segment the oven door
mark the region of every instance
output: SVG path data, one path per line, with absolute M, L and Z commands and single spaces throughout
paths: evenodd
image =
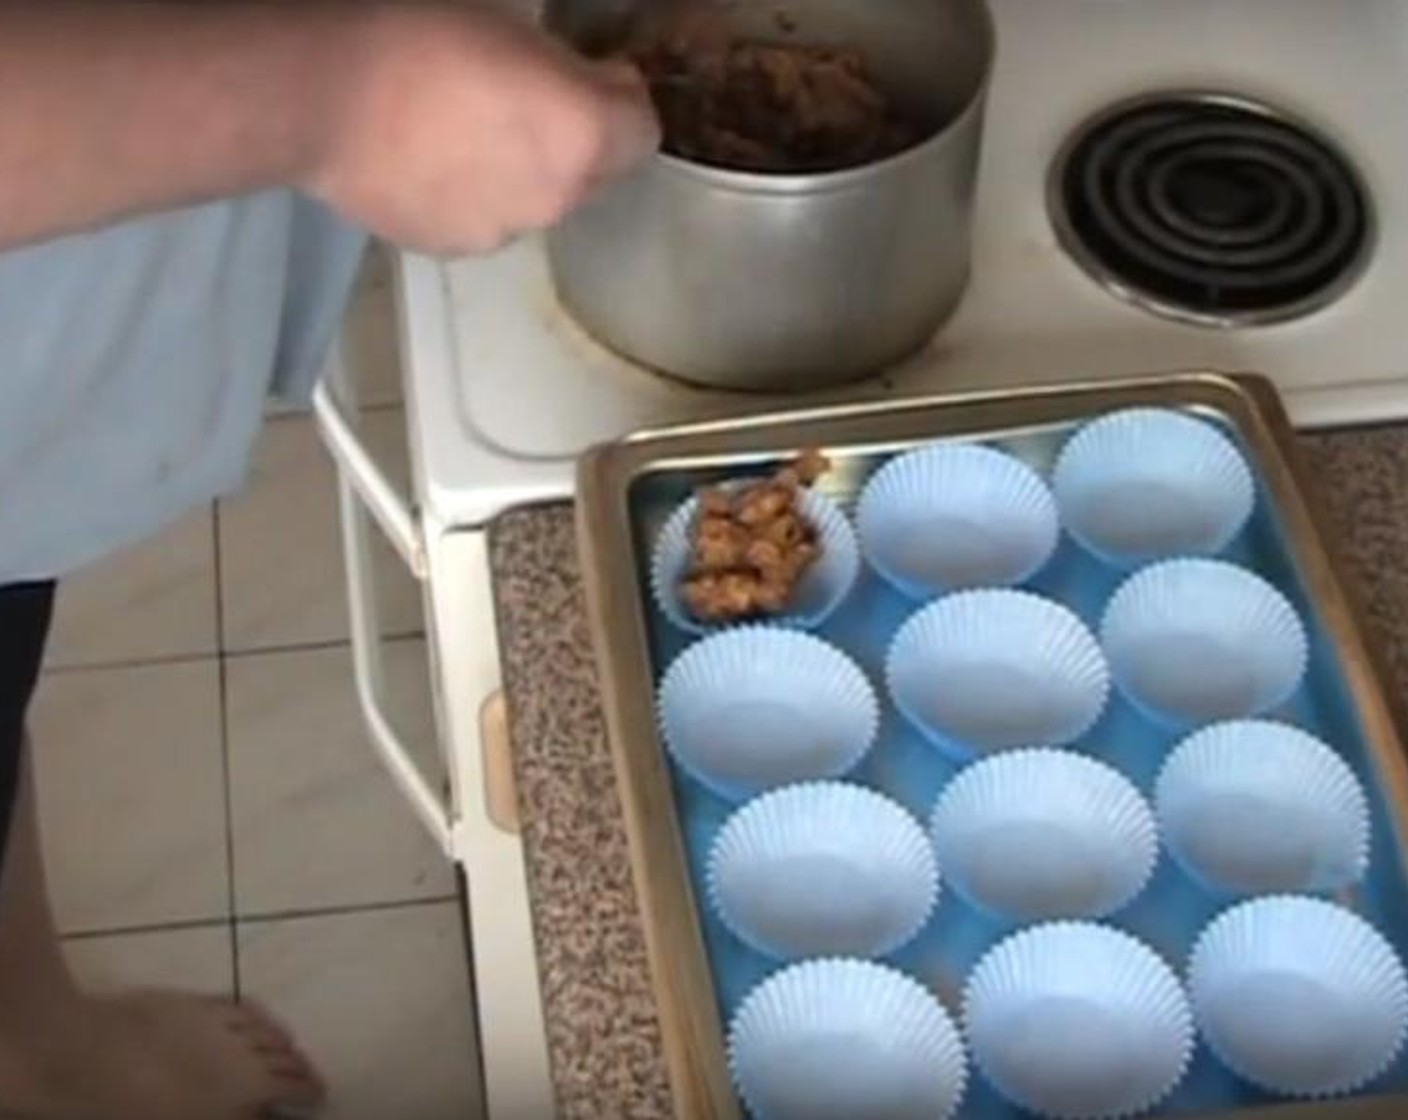
M 388 480 L 347 419 L 354 407 L 337 362 L 315 395 L 314 408 L 320 431 L 337 466 L 356 688 L 372 744 L 419 819 L 462 870 L 486 1116 L 491 1120 L 541 1120 L 554 1112 L 522 842 L 519 836 L 500 686 L 500 664 L 485 529 L 446 528 L 429 524 Z M 423 589 L 437 744 L 406 744 L 387 716 L 382 666 L 382 635 L 377 624 L 375 575 L 369 548 L 372 531 L 382 531 Z M 449 780 L 440 788 L 417 759 L 438 757 Z

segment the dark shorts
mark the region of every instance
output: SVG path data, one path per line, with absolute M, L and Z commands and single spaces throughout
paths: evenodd
M 21 751 L 26 713 L 38 676 L 52 613 L 55 585 L 50 582 L 0 586 L 0 868 L 18 787 Z

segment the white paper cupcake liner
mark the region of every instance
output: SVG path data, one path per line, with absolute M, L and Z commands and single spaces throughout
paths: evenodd
M 926 922 L 938 899 L 939 879 L 933 851 L 921 826 L 902 805 L 868 789 L 842 783 L 811 783 L 787 787 L 757 798 L 735 812 L 720 830 L 710 850 L 707 875 L 710 900 L 727 926 L 743 941 L 763 954 L 782 959 L 825 956 L 883 957 L 911 940 Z
M 1158 718 L 1183 726 L 1264 714 L 1284 704 L 1298 688 L 1307 667 L 1308 647 L 1304 626 L 1286 597 L 1259 576 L 1233 565 L 1211 560 L 1172 560 L 1149 566 L 1126 580 L 1111 599 L 1101 623 L 1101 641 L 1116 683 L 1131 700 Z
M 1139 407 L 1110 414 L 1085 425 L 1065 446 L 1053 471 L 1053 486 L 1064 525 L 1087 550 L 1114 564 L 1129 567 L 1164 557 L 1213 555 L 1224 550 L 1246 524 L 1255 504 L 1255 484 L 1247 463 L 1232 441 L 1210 424 L 1180 411 Z
M 687 648 L 667 669 L 658 692 L 658 712 L 665 746 L 677 763 L 700 781 L 727 799 L 740 800 L 762 791 L 793 782 L 838 777 L 853 768 L 870 749 L 879 727 L 879 703 L 863 671 L 844 653 L 819 639 L 796 631 L 758 626 L 727 630 L 704 639 Z
M 1032 594 L 1008 589 L 959 592 L 920 610 L 901 627 L 888 653 L 886 671 L 889 692 L 898 708 L 910 722 L 939 744 L 980 753 L 1017 748 L 1068 744 L 1086 733 L 1099 717 L 1108 696 L 1108 671 L 1097 642 L 1079 618 L 1065 607 Z
M 729 1031 L 730 1064 L 736 1086 L 754 1120 L 948 1120 L 959 1108 L 967 1082 L 966 1056 L 958 1030 L 938 1000 L 915 981 L 890 968 L 862 961 L 827 959 L 792 965 L 756 986 L 734 1014 Z
M 1384 1073 L 1402 1048 L 1408 1024 L 1408 984 L 1401 961 L 1381 934 L 1354 913 L 1320 899 L 1281 896 L 1250 901 L 1229 909 L 1211 923 L 1195 944 L 1189 970 L 1189 987 L 1201 1032 L 1218 1059 L 1242 1078 L 1272 1092 L 1305 1097 L 1337 1095 L 1357 1091 Z
M 862 551 L 875 569 L 902 593 L 919 600 L 966 588 L 1011 586 L 1027 581 L 1048 562 L 1059 540 L 1059 522 L 1054 499 L 1044 480 L 1032 468 L 1009 454 L 975 444 L 942 444 L 925 447 L 894 458 L 873 475 L 861 493 L 857 508 L 857 529 Z
M 1032 1113 L 1061 1120 L 1113 1120 L 1147 1110 L 1165 1098 L 1184 1077 L 1192 1054 L 1193 1024 L 1185 994 L 1173 971 L 1149 948 L 1121 931 L 1088 923 L 1052 923 L 1026 929 L 999 943 L 979 961 L 965 989 L 963 1022 L 975 1062 L 1000 1094 Z
M 1107 765 L 1071 752 L 1044 749 L 1004 753 L 971 765 L 948 784 L 935 806 L 930 829 L 943 873 L 955 890 L 972 904 L 1006 918 L 1026 922 L 1057 918 L 1095 918 L 1109 915 L 1131 902 L 1146 886 L 1157 860 L 1158 838 L 1152 811 L 1129 780 Z
M 784 613 L 756 620 L 810 630 L 822 624 L 845 600 L 857 580 L 861 563 L 858 545 L 851 525 L 835 500 L 815 490 L 805 488 L 800 494 L 798 506 L 801 515 L 815 527 L 821 554 L 802 576 Z M 691 615 L 681 599 L 680 588 L 691 566 L 693 528 L 698 512 L 698 497 L 691 497 L 679 506 L 657 534 L 651 561 L 651 585 L 654 601 L 673 625 L 690 633 L 703 634 L 722 630 L 722 625 L 700 621 Z
M 1217 890 L 1246 894 L 1336 890 L 1361 880 L 1368 865 L 1370 829 L 1366 796 L 1351 768 L 1327 744 L 1293 726 L 1263 721 L 1232 721 L 1211 726 L 1188 737 L 1170 755 L 1157 780 L 1155 795 L 1158 818 L 1172 854 L 1191 875 Z

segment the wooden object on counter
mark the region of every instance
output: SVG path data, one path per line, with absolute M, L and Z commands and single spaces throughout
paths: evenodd
M 491 822 L 502 831 L 515 835 L 520 832 L 521 823 L 514 777 L 507 707 L 502 691 L 496 691 L 485 702 L 480 711 L 480 736 L 483 755 L 484 793 L 487 813 Z
M 564 503 L 512 512 L 496 521 L 490 535 L 515 768 L 558 1114 L 567 1120 L 653 1120 L 674 1116 L 620 809 L 600 705 L 577 556 L 572 507 Z M 1392 697 L 1408 698 L 1408 426 L 1347 431 L 1306 437 L 1302 444 L 1320 491 L 1334 544 L 1364 606 L 1365 621 L 1387 669 L 1386 685 Z

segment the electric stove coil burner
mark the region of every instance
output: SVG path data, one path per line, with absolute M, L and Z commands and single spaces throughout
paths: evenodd
M 1053 226 L 1064 248 L 1100 285 L 1136 305 L 1173 319 L 1220 326 L 1272 323 L 1303 316 L 1332 302 L 1354 282 L 1367 262 L 1373 238 L 1369 197 L 1355 170 L 1337 148 L 1302 124 L 1265 105 L 1224 95 L 1182 94 L 1142 98 L 1113 107 L 1082 125 L 1055 160 L 1047 189 Z

